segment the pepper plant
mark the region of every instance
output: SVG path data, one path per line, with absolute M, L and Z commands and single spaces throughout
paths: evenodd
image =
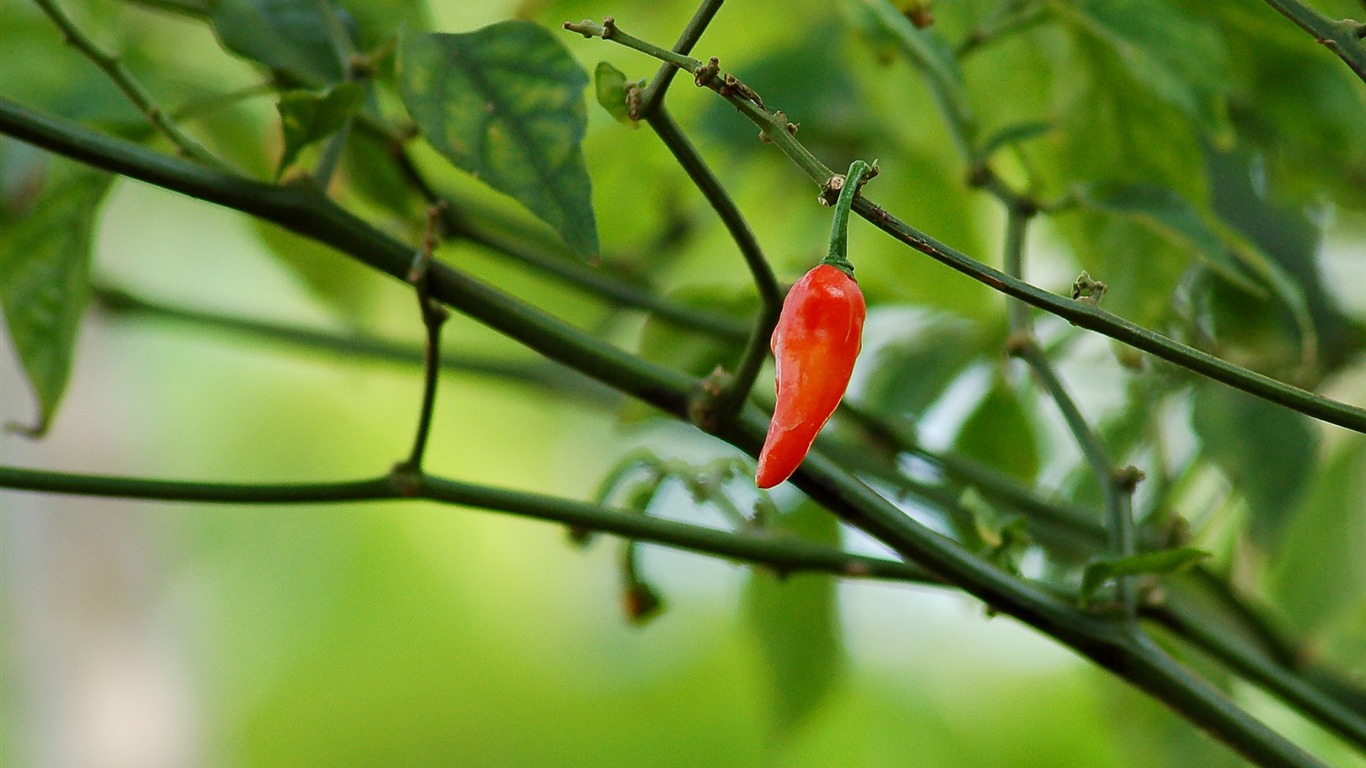
M 897 719 L 840 698 L 839 680 L 858 677 L 844 644 L 867 627 L 840 606 L 868 579 L 964 597 L 990 623 L 1024 626 L 1163 708 L 1130 697 L 1087 738 L 1128 750 L 1120 764 L 1366 765 L 1366 291 L 1366 46 L 1361 3 L 1289 0 L 1006 0 L 744 4 L 705 0 L 695 9 L 638 3 L 427 4 L 416 0 L 36 0 L 0 6 L 0 295 L 8 338 L 0 445 L 10 667 L 63 646 L 33 643 L 34 616 L 63 609 L 28 592 L 45 546 L 32 525 L 76 508 L 109 516 L 158 515 L 195 572 L 306 518 L 309 530 L 237 574 L 251 600 L 284 606 L 262 629 L 224 609 L 202 665 L 238 694 L 205 707 L 223 717 L 211 734 L 246 764 L 440 757 L 464 764 L 614 764 L 647 751 L 684 764 L 820 764 L 823 749 L 853 750 L 843 718 L 855 718 L 897 761 L 973 765 L 991 761 L 948 725 L 908 757 Z M 488 738 L 548 715 L 519 698 L 503 719 L 483 704 L 525 690 L 551 701 L 549 721 L 573 719 L 582 701 L 478 662 L 478 643 L 440 618 L 554 591 L 576 544 L 591 571 L 615 570 L 633 647 L 687 656 L 689 641 L 655 645 L 677 615 L 661 551 L 684 550 L 743 565 L 740 603 L 753 631 L 738 660 L 772 715 L 761 728 L 736 692 L 646 685 L 613 709 L 641 720 L 539 730 L 535 739 Z M 433 536 L 395 537 L 395 519 L 420 522 L 432 510 L 485 510 L 564 526 L 570 535 L 534 545 L 525 525 L 489 528 L 502 565 L 537 577 L 484 582 L 444 550 L 424 580 L 358 585 L 345 575 L 382 551 L 406 562 L 435 546 Z M 4 689 L 12 718 L 41 721 L 40 671 Z M 288 644 L 314 631 L 319 662 L 260 661 L 260 642 Z M 402 396 L 316 373 L 375 369 L 404 371 Z M 1107 747 L 1050 754 L 1029 747 L 1000 765 L 1094 763 Z M 407 680 L 442 679 L 439 692 L 368 677 L 371 660 Z M 476 600 L 464 606 L 439 599 L 446 567 Z M 537 634 L 491 621 L 489 650 Z M 153 364 L 85 360 L 128 350 L 157 350 Z M 1026 684 L 1029 714 L 1049 711 L 1055 690 Z M 5 746 L 23 760 L 60 727 Z M 204 387 L 176 394 L 157 379 L 198 375 Z M 1019 680 L 964 694 L 983 708 Z M 316 391 L 278 408 L 300 375 Z M 606 536 L 620 540 L 614 560 L 592 560 Z M 652 749 L 613 752 L 624 730 Z M 712 739 L 666 749 L 695 725 Z M 312 360 L 308 376 L 261 363 Z M 264 386 L 257 399 L 225 395 L 228 386 Z M 331 675 L 347 649 L 366 659 Z M 345 509 L 374 513 L 360 529 Z

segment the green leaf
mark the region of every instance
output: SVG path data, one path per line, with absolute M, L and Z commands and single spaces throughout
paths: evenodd
M 1158 185 L 1139 183 L 1128 184 L 1094 183 L 1078 188 L 1077 198 L 1081 205 L 1089 209 L 1129 218 L 1195 255 L 1226 280 L 1257 296 L 1265 296 L 1265 290 L 1245 274 L 1223 239 L 1193 205 L 1173 190 Z
M 898 417 L 918 415 L 938 400 L 945 390 L 974 360 L 987 343 L 978 326 L 962 318 L 947 314 L 912 316 L 898 326 L 902 329 L 900 336 L 877 348 L 871 361 L 872 371 L 860 390 L 860 402 L 884 415 Z
M 225 48 L 241 56 L 287 74 L 309 86 L 320 87 L 343 80 L 342 56 L 329 33 L 329 25 L 340 17 L 339 10 L 328 13 L 323 0 L 217 0 L 213 3 L 210 18 L 216 33 Z
M 1098 588 L 1109 581 L 1122 576 L 1145 575 L 1166 575 L 1180 572 L 1210 556 L 1208 552 L 1190 547 L 1183 547 L 1139 554 L 1123 558 L 1104 558 L 1093 560 L 1084 568 L 1079 595 L 1082 605 L 1087 605 Z
M 1278 607 L 1302 638 L 1335 619 L 1346 610 L 1366 599 L 1366 505 L 1366 439 L 1353 434 L 1324 465 L 1322 471 L 1287 529 L 1282 548 L 1274 562 L 1268 585 Z
M 597 65 L 594 78 L 596 98 L 599 104 L 617 121 L 629 125 L 637 125 L 636 121 L 631 118 L 627 95 L 630 87 L 638 87 L 642 84 L 629 81 L 624 73 L 609 63 L 604 61 Z
M 582 92 L 589 79 L 558 39 L 542 28 L 528 22 L 508 21 L 465 34 L 422 34 L 405 37 L 400 56 L 400 88 L 404 105 L 429 143 L 448 160 L 498 191 L 508 194 L 556 230 L 571 248 L 582 256 L 596 256 L 599 248 L 590 181 L 580 146 L 587 126 Z
M 68 384 L 77 334 L 90 294 L 91 241 L 97 206 L 108 189 L 112 176 L 82 170 L 49 184 L 34 201 L 31 209 L 0 228 L 0 297 L 9 334 L 40 409 L 35 425 L 25 430 L 34 437 L 46 432 Z
M 843 647 L 838 614 L 836 580 L 829 575 L 804 573 L 782 578 L 770 571 L 756 569 L 751 572 L 742 597 L 742 610 L 754 632 L 768 683 L 765 688 L 773 698 L 774 709 L 773 730 L 774 734 L 789 734 L 822 703 L 841 673 L 843 662 Z M 779 519 L 775 535 L 796 534 L 805 539 L 833 545 L 839 543 L 839 526 L 836 518 L 808 500 Z
M 1228 77 L 1228 58 L 1218 29 L 1202 19 L 1189 16 L 1164 0 L 1077 0 L 1053 3 L 1061 18 L 1079 32 L 1092 37 L 1109 48 L 1113 56 L 1138 84 L 1179 109 L 1210 132 L 1222 132 L 1226 121 L 1222 92 Z
M 1014 388 L 1003 378 L 998 378 L 992 388 L 983 398 L 961 426 L 953 447 L 955 453 L 973 459 L 1031 484 L 1039 469 L 1038 443 L 1033 423 Z
M 1254 544 L 1276 553 L 1282 535 L 1310 478 L 1317 455 L 1319 440 L 1304 416 L 1251 395 L 1212 383 L 1204 383 L 1196 389 L 1192 413 L 1192 425 L 1202 444 L 1202 454 L 1220 468 L 1234 488 L 1246 500 L 1250 514 L 1249 531 Z
M 302 149 L 331 135 L 342 128 L 351 117 L 360 109 L 364 96 L 363 86 L 353 82 L 341 82 L 326 90 L 317 92 L 294 91 L 283 94 L 277 104 L 277 109 L 280 115 L 284 142 L 284 148 L 276 173 L 277 180 L 285 169 L 293 163 Z

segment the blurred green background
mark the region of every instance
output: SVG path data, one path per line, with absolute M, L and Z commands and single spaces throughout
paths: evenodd
M 799 575 L 785 580 L 700 556 L 644 545 L 640 568 L 667 603 L 662 615 L 639 627 L 622 613 L 618 541 L 601 537 L 580 549 L 559 526 L 425 503 L 259 508 L 131 502 L 0 492 L 0 760 L 11 766 L 831 766 L 1229 766 L 1242 763 L 1168 712 L 1037 633 L 948 592 Z M 1339 63 L 1259 3 L 1204 15 L 1195 2 L 1158 6 L 1203 21 L 1186 45 L 1220 52 L 1219 81 L 1196 88 L 1197 106 L 1174 109 L 1168 100 L 1085 102 L 1134 85 L 1095 40 L 1056 22 L 982 52 L 965 72 L 984 125 L 994 130 L 1031 117 L 1066 122 L 1068 131 L 1005 165 L 1053 195 L 1099 168 L 1165 182 L 1207 205 L 1220 173 L 1282 185 L 1286 221 L 1305 227 L 1304 257 L 1325 352 L 1332 323 L 1359 329 L 1366 313 L 1364 186 L 1324 187 L 1332 152 L 1359 159 L 1362 106 Z M 0 435 L 0 463 L 70 471 L 230 482 L 323 481 L 378 475 L 407 452 L 420 395 L 420 370 L 251 340 L 222 330 L 125 316 L 96 306 L 82 328 L 70 390 L 45 440 Z M 1001 215 L 972 190 L 921 78 L 864 28 L 857 3 L 734 1 L 724 8 L 700 45 L 802 124 L 800 136 L 834 168 L 857 156 L 882 160 L 876 199 L 927 232 L 989 262 L 1000 247 Z M 409 290 L 261 229 L 242 216 L 122 179 L 100 209 L 94 251 L 97 282 L 168 303 L 338 332 L 358 329 L 417 344 L 420 330 Z M 584 499 L 631 449 L 699 462 L 735 453 L 689 428 L 633 409 L 495 377 L 444 372 L 426 466 L 439 475 Z M 1003 435 L 1000 462 L 1047 491 L 1077 496 L 1076 454 L 1053 415 L 1034 390 L 1000 359 L 1005 307 L 997 295 L 855 223 L 850 242 L 871 306 L 869 347 L 894 349 L 924 326 L 968 349 L 945 377 L 912 394 L 923 440 L 948 447 L 993 383 L 1003 381 L 1024 437 Z M 616 267 L 648 274 L 661 289 L 744 306 L 750 279 L 723 229 L 649 131 L 624 128 L 591 103 L 587 154 L 604 248 Z M 668 102 L 745 212 L 783 280 L 793 279 L 823 253 L 829 221 L 796 171 L 724 103 L 680 80 Z M 1154 325 L 1173 321 L 1175 295 L 1207 278 L 1179 248 L 1128 229 L 1065 221 L 1038 233 L 1030 280 L 1062 293 L 1082 267 L 1113 283 L 1115 312 Z M 64 3 L 169 105 L 253 85 L 260 71 L 223 51 L 205 24 L 141 4 Z M 0 93 L 113 131 L 131 131 L 137 116 L 27 3 L 5 0 L 0 15 Z M 373 16 L 457 32 L 520 15 L 546 24 L 612 15 L 631 33 L 667 46 L 692 14 L 690 5 L 618 2 L 369 3 Z M 686 365 L 695 340 L 667 335 L 651 344 L 641 315 L 612 310 L 476 247 L 457 243 L 438 255 L 623 346 Z M 1139 408 L 1108 343 L 1044 322 L 1041 333 L 1064 340 L 1060 365 L 1090 413 Z M 273 97 L 261 94 L 186 125 L 265 176 L 280 149 Z M 1361 437 L 1312 426 L 1342 480 L 1323 503 L 1344 510 L 1347 559 L 1361 552 L 1366 520 Z M 1227 478 L 1210 466 L 1184 478 L 1171 499 L 1217 547 L 1245 522 Z M 1314 622 L 1327 655 L 1361 674 L 1366 645 L 1366 586 L 1330 581 L 1344 596 Z M 1224 347 L 1238 362 L 1275 373 L 1293 369 L 1298 348 L 1292 325 L 1277 312 L 1261 326 L 1244 320 Z M 1338 766 L 1366 763 L 1256 690 L 1232 683 L 1238 701 Z M 517 364 L 531 357 L 467 319 L 447 324 L 446 349 Z M 1347 330 L 1343 358 L 1317 372 L 1325 393 L 1366 403 L 1366 368 Z M 564 34 L 565 46 L 588 69 L 606 59 L 634 78 L 653 74 L 653 61 L 615 46 Z M 34 406 L 10 350 L 0 356 L 0 420 L 30 422 Z M 1266 62 L 1274 56 L 1317 90 L 1321 108 L 1293 120 Z M 1198 460 L 1187 389 L 1160 416 L 1178 463 Z M 995 5 L 982 1 L 935 7 L 944 36 L 958 40 Z M 812 534 L 870 548 L 780 492 L 774 498 Z M 650 513 L 724 526 L 675 487 L 658 498 Z M 424 154 L 443 187 L 517 216 L 504 202 Z M 1088 158 L 1081 137 L 1109 136 L 1085 117 L 1129 131 L 1117 143 L 1161 142 L 1122 160 L 1104 139 Z M 1240 63 L 1238 23 L 1280 46 Z M 0 143 L 0 173 L 41 161 L 34 149 Z M 1299 154 L 1242 156 L 1261 128 Z M 368 210 L 387 228 L 411 234 L 418 221 L 370 201 Z M 1219 295 L 1214 320 L 1259 312 L 1246 296 Z M 1293 543 L 1310 559 L 1325 541 L 1301 529 Z M 368 183 L 358 165 L 346 167 L 346 190 Z M 854 386 L 880 381 L 867 363 Z M 1321 488 L 1325 458 L 1304 484 Z M 1055 3 L 1061 19 L 1085 4 Z

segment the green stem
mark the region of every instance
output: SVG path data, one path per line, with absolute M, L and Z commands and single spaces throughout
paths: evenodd
M 603 38 L 646 54 L 695 76 L 706 67 L 710 76 L 698 84 L 718 93 L 761 129 L 761 135 L 780 149 L 813 181 L 824 188 L 835 174 L 794 137 L 794 132 L 782 112 L 770 113 L 733 88 L 726 87 L 727 73 L 693 58 L 667 50 L 623 32 L 616 24 L 598 24 L 586 20 L 579 23 L 565 22 L 564 28 L 586 36 Z
M 732 419 L 745 402 L 767 356 L 770 336 L 777 321 L 783 298 L 780 287 L 752 231 L 732 199 L 662 104 L 644 118 L 667 147 L 722 221 L 739 249 L 751 274 L 760 298 L 760 308 L 751 328 L 742 357 L 732 378 L 715 400 L 714 416 L 721 419 Z
M 797 538 L 741 533 L 641 515 L 632 511 L 578 501 L 463 482 L 425 475 L 408 484 L 389 475 L 363 480 L 328 483 L 272 484 L 236 484 L 189 482 L 51 472 L 0 465 L 0 488 L 56 494 L 179 502 L 261 505 L 321 504 L 421 499 L 502 512 L 767 566 L 784 571 L 826 572 L 847 577 L 936 584 L 920 569 L 902 562 L 853 554 Z
M 1248 680 L 1278 696 L 1291 706 L 1366 750 L 1366 717 L 1277 663 L 1228 640 L 1208 627 L 1208 617 L 1176 601 L 1171 601 L 1151 613 L 1156 619 Z
M 688 55 L 723 4 L 724 0 L 703 0 L 694 14 L 685 27 L 672 49 L 676 53 L 684 56 Z M 664 63 L 660 67 L 641 95 L 639 114 L 647 120 L 657 107 L 662 105 L 664 96 L 678 71 L 677 67 Z
M 96 45 L 93 40 L 77 27 L 53 0 L 33 0 L 39 7 L 58 27 L 67 41 L 106 74 L 109 78 L 148 119 L 152 124 L 186 155 L 205 165 L 222 170 L 228 170 L 228 166 L 178 127 L 168 114 L 157 105 L 149 93 L 137 80 L 118 57 L 105 52 Z
M 1102 440 L 1083 415 L 1035 338 L 1027 305 L 1017 299 L 1009 299 L 1011 331 L 1010 352 L 1026 362 L 1045 391 L 1057 406 L 1091 470 L 1102 487 L 1108 524 L 1110 553 L 1118 558 L 1132 557 L 1136 550 L 1136 537 L 1128 491 L 1121 486 L 1115 467 Z M 1033 217 L 1033 208 L 1011 207 L 1008 212 L 1006 246 L 1003 261 L 1006 274 L 1023 282 L 1023 263 L 1028 222 Z M 1132 576 L 1121 576 L 1116 581 L 1116 595 L 1127 617 L 1134 618 L 1136 607 Z
M 865 180 L 876 174 L 876 163 L 871 167 L 863 160 L 854 160 L 850 166 L 848 172 L 842 180 L 834 210 L 828 253 L 821 263 L 838 268 L 852 278 L 854 274 L 854 268 L 847 257 L 847 235 L 849 214 L 854 200 L 859 194 L 860 189 Z M 833 186 L 828 189 L 833 192 Z
M 886 233 L 916 250 L 1000 292 L 1058 316 L 1077 326 L 1092 330 L 1210 378 L 1288 408 L 1356 432 L 1366 433 L 1366 409 L 1332 400 L 1227 362 L 1114 315 L 1091 302 L 1062 297 L 1015 278 L 969 257 L 903 222 L 862 195 L 854 204 L 854 211 Z
M 215 331 L 204 338 L 222 339 L 225 332 L 253 339 L 289 345 L 309 350 L 327 352 L 330 356 L 422 366 L 426 352 L 413 345 L 365 335 L 342 336 L 331 332 L 303 328 L 213 312 L 175 307 L 145 300 L 123 291 L 96 285 L 92 294 L 100 308 L 114 315 L 148 319 L 200 326 Z M 467 353 L 445 353 L 439 358 L 442 369 L 537 387 L 568 397 L 578 397 L 589 403 L 610 406 L 619 400 L 615 392 L 569 368 L 538 363 L 526 363 L 489 357 L 474 357 Z
M 1299 26 L 1336 55 L 1361 79 L 1366 83 L 1366 45 L 1362 39 L 1362 27 L 1360 23 L 1350 20 L 1334 21 L 1301 0 L 1266 0 L 1267 4 Z

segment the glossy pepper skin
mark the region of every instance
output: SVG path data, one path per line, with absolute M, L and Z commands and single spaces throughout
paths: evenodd
M 777 403 L 758 462 L 756 483 L 759 488 L 772 488 L 787 479 L 802 462 L 818 434 L 844 396 L 861 344 L 867 304 L 854 278 L 838 267 L 822 263 L 811 270 L 792 287 L 785 299 L 771 343 L 777 366 L 776 385 Z

